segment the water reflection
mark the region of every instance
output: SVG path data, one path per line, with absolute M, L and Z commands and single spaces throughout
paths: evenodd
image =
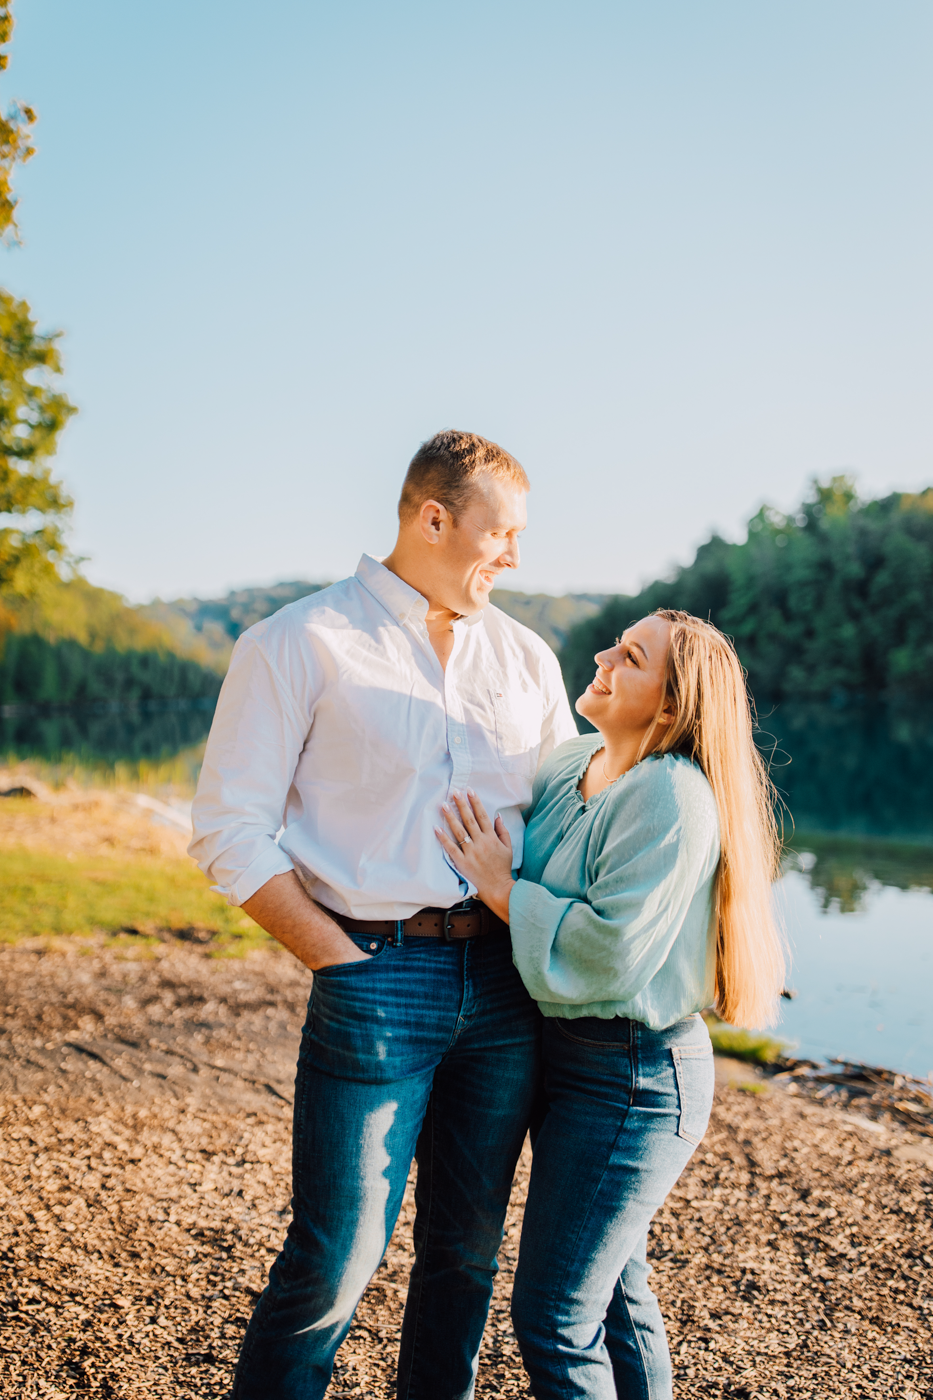
M 793 959 L 790 979 L 799 995 L 783 1006 L 781 1030 L 807 1057 L 838 1055 L 926 1076 L 933 1068 L 933 1015 L 927 1006 L 933 955 L 933 712 L 927 707 L 781 705 L 762 712 L 763 750 L 773 750 L 772 776 L 787 805 L 785 875 L 778 888 Z
M 927 888 L 908 888 L 909 869 L 899 874 L 897 886 L 874 881 L 861 890 L 856 910 L 843 912 L 841 901 L 826 896 L 834 887 L 811 884 L 813 872 L 788 871 L 775 892 L 791 946 L 792 961 L 789 981 L 798 994 L 793 1001 L 783 1002 L 779 1035 L 797 1046 L 801 1055 L 818 1060 L 836 1056 L 902 1071 L 924 1078 L 933 1071 L 933 1012 L 928 991 L 933 983 L 933 899 Z M 845 897 L 851 888 L 853 865 L 837 867 L 844 877 L 836 887 Z
M 885 838 L 933 844 L 933 710 L 928 706 L 897 707 L 876 705 L 784 704 L 773 706 L 759 704 L 760 746 L 771 762 L 771 775 L 791 814 L 796 831 Z
M 871 891 L 883 886 L 901 890 L 933 891 L 933 847 L 902 843 L 834 836 L 795 830 L 785 856 L 785 869 L 802 872 L 824 911 L 851 914 L 862 910 Z

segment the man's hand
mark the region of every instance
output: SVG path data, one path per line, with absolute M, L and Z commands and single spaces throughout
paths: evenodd
M 359 950 L 343 930 L 309 897 L 294 870 L 273 877 L 241 906 L 253 920 L 280 942 L 313 972 L 329 966 L 368 959 L 369 955 Z
M 435 827 L 438 838 L 457 870 L 476 887 L 479 898 L 505 922 L 509 921 L 509 894 L 515 882 L 511 875 L 512 863 L 512 847 L 508 832 L 498 814 L 494 823 L 489 818 L 481 801 L 471 789 L 467 794 L 453 793 L 455 808 L 443 803 L 442 809 L 450 830 L 450 835 Z

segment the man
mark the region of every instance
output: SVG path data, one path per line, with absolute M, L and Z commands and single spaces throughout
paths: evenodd
M 294 1117 L 293 1223 L 247 1330 L 233 1392 L 237 1400 L 318 1400 L 326 1392 L 336 1352 L 395 1225 L 413 1155 L 418 1164 L 414 1265 L 403 1323 L 398 1386 L 399 1400 L 470 1400 L 514 1169 L 531 1113 L 538 1072 L 538 1015 L 512 964 L 508 931 L 450 865 L 434 833 L 446 802 L 469 786 L 502 818 L 521 862 L 523 823 L 537 764 L 576 731 L 555 657 L 541 639 L 487 603 L 498 574 L 518 566 L 528 480 L 521 466 L 497 445 L 472 434 L 444 431 L 422 445 L 409 466 L 400 501 L 398 543 L 384 562 L 364 555 L 355 576 L 287 607 L 240 637 L 218 704 L 194 807 L 191 852 L 220 889 L 316 973 L 298 1060 Z

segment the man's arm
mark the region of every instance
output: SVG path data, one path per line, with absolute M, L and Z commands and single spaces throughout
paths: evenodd
M 295 871 L 291 870 L 272 877 L 241 906 L 252 919 L 281 943 L 312 971 L 332 965 L 367 959 L 369 955 L 359 950 L 347 935 L 308 895 L 301 884 Z
M 283 824 L 286 797 L 312 722 L 317 684 L 313 656 L 302 650 L 295 665 L 285 639 L 267 627 L 265 641 L 278 642 L 278 660 L 287 668 L 285 677 L 277 670 L 255 630 L 239 638 L 218 701 L 192 811 L 194 834 L 188 851 L 230 904 L 240 907 L 312 970 L 367 957 L 303 889 L 290 856 L 276 843 L 276 833 Z

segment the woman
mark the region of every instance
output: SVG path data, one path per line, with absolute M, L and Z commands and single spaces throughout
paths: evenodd
M 648 1285 L 648 1227 L 705 1132 L 713 1093 L 712 1050 L 700 1010 L 714 1000 L 723 1018 L 746 1026 L 771 1023 L 784 976 L 782 951 L 769 904 L 779 851 L 769 782 L 755 746 L 743 674 L 731 644 L 713 626 L 682 612 L 660 611 L 632 625 L 614 647 L 596 656 L 597 675 L 575 706 L 600 732 L 563 743 L 541 767 L 527 819 L 524 861 L 518 881 L 512 879 L 509 836 L 470 793 L 445 812 L 451 833 L 437 832 L 451 860 L 495 912 L 510 922 L 514 961 L 544 1015 L 544 1063 L 548 1111 L 537 1138 L 513 1296 L 513 1322 L 537 1400 L 615 1400 L 616 1396 L 661 1400 L 672 1395 L 671 1365 L 660 1309 Z

